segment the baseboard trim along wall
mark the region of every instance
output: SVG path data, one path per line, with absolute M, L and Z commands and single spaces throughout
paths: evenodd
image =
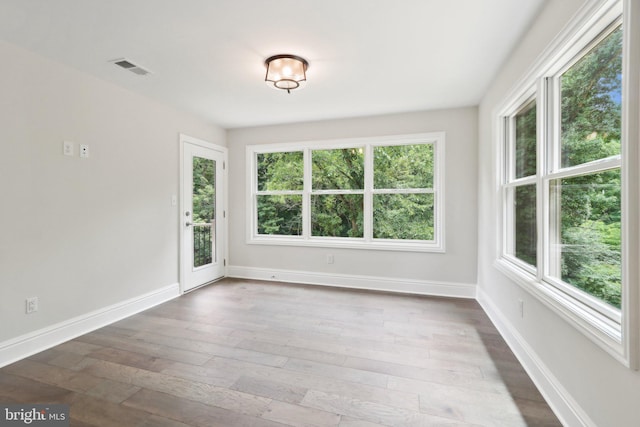
M 179 283 L 176 283 L 140 296 L 129 299 L 44 328 L 0 343 L 0 367 L 2 367 L 57 345 L 140 312 L 170 300 L 180 295 Z
M 478 287 L 476 298 L 484 310 L 534 382 L 543 396 L 565 427 L 596 427 L 596 425 L 540 359 L 536 353 L 517 330 L 499 310 L 483 290 Z
M 421 295 L 466 298 L 474 299 L 476 295 L 476 285 L 472 284 L 415 280 L 355 275 L 342 275 L 314 272 L 235 266 L 228 266 L 227 271 L 227 277 L 260 280 L 284 282 L 368 290 Z

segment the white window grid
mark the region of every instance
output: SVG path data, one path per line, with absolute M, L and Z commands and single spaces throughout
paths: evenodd
M 360 138 L 279 144 L 247 146 L 247 181 L 249 185 L 247 244 L 259 244 L 336 247 L 382 250 L 392 250 L 430 252 L 444 252 L 444 162 L 445 132 L 434 132 L 421 134 L 401 135 L 373 138 Z M 373 196 L 379 194 L 434 194 L 434 240 L 410 240 L 373 238 Z M 432 188 L 375 189 L 373 175 L 373 148 L 379 146 L 410 145 L 429 144 L 433 145 L 434 159 L 433 184 Z M 364 237 L 339 237 L 311 236 L 310 200 L 312 195 L 330 195 L 332 194 L 363 194 L 364 205 L 363 220 Z M 340 149 L 362 149 L 364 153 L 365 169 L 365 184 L 363 189 L 327 189 L 321 190 L 312 188 L 312 151 L 317 150 Z M 257 208 L 257 197 L 261 195 L 301 195 L 303 200 L 302 211 L 303 234 L 299 236 L 287 236 L 258 234 Z M 257 154 L 264 153 L 302 151 L 304 166 L 304 190 L 278 191 L 257 191 Z
M 499 151 L 501 208 L 496 267 L 621 363 L 633 369 L 638 369 L 640 336 L 637 332 L 640 322 L 640 307 L 637 301 L 640 294 L 637 284 L 640 272 L 635 261 L 640 252 L 637 233 L 638 198 L 637 147 L 640 131 L 634 118 L 640 110 L 637 93 L 632 90 L 640 85 L 638 74 L 640 66 L 630 58 L 634 43 L 631 29 L 622 20 L 640 22 L 640 12 L 630 12 L 628 0 L 603 0 L 588 5 L 540 57 L 497 112 L 498 125 L 496 134 L 500 142 Z M 550 217 L 550 183 L 554 180 L 591 174 L 617 169 L 621 169 L 622 187 L 622 309 L 618 310 L 601 301 L 554 277 L 551 250 L 551 237 L 555 232 Z M 570 167 L 560 168 L 560 144 L 559 77 L 587 52 L 619 26 L 623 26 L 623 59 L 622 154 Z M 535 183 L 537 187 L 537 228 L 538 234 L 537 269 L 533 269 L 510 254 L 509 205 L 508 188 Z M 508 121 L 533 95 L 536 99 L 538 120 L 537 149 L 537 175 L 513 180 L 509 160 L 510 151 Z

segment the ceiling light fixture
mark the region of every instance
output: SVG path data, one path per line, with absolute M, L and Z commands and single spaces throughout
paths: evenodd
M 265 80 L 268 84 L 272 83 L 275 88 L 286 90 L 289 94 L 292 89 L 298 88 L 302 82 L 306 81 L 306 71 L 309 64 L 304 58 L 294 55 L 284 54 L 269 57 L 264 61 L 267 68 Z

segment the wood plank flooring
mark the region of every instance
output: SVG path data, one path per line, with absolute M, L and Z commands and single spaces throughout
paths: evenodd
M 557 426 L 561 425 L 479 305 L 471 300 L 409 296 L 232 279 L 227 279 L 0 369 L 0 403 L 66 403 L 71 405 L 71 426 L 228 426 L 323 426 L 358 427 L 393 426 Z

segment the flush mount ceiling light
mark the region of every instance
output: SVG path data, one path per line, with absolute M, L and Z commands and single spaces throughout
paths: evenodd
M 267 68 L 265 80 L 268 84 L 272 83 L 275 88 L 286 90 L 289 94 L 292 89 L 298 88 L 302 82 L 306 81 L 306 71 L 309 64 L 305 59 L 295 55 L 283 54 L 269 57 L 264 61 Z

